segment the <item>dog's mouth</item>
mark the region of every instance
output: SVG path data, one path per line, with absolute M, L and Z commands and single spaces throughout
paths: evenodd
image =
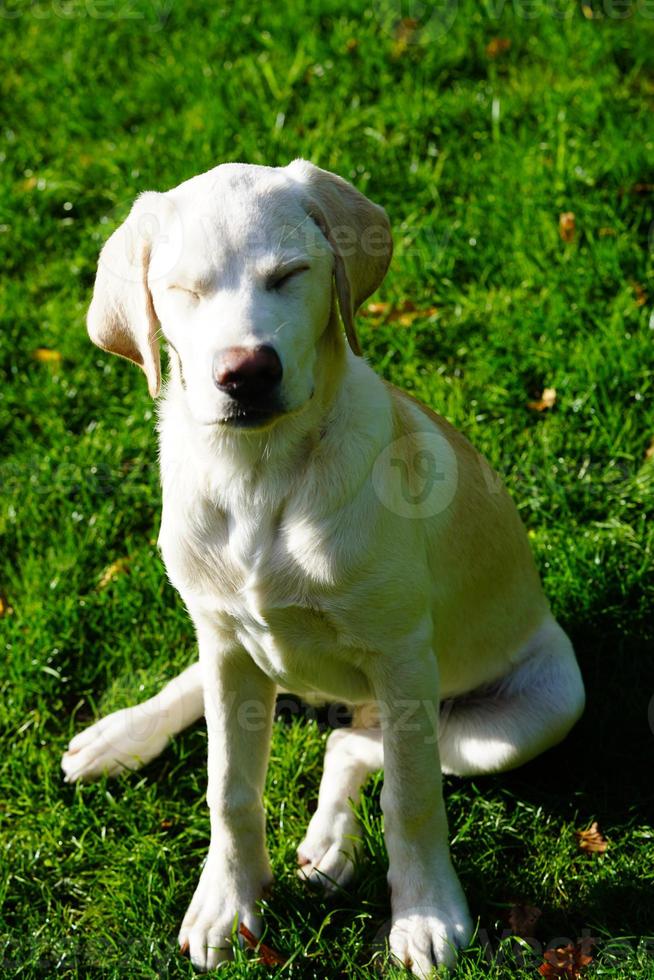
M 285 414 L 285 408 L 278 400 L 262 402 L 260 401 L 254 402 L 238 401 L 229 406 L 225 414 L 217 420 L 218 424 L 231 428 L 246 429 L 252 429 L 265 428 Z
M 243 409 L 241 408 L 231 413 L 225 417 L 219 420 L 221 424 L 234 428 L 252 429 L 266 427 L 279 418 L 283 413 L 280 409 L 270 410 L 258 408 L 254 409 Z
M 290 408 L 281 401 L 276 400 L 264 403 L 260 401 L 247 403 L 242 401 L 238 402 L 234 401 L 228 408 L 224 415 L 210 421 L 202 422 L 207 426 L 221 426 L 232 429 L 245 429 L 249 430 L 266 429 L 282 418 L 294 416 L 303 411 L 312 402 L 316 389 L 312 389 L 308 399 L 297 408 Z

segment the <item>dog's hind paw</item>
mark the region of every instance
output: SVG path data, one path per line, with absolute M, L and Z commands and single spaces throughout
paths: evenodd
M 345 885 L 353 876 L 357 853 L 361 844 L 358 823 L 350 809 L 338 815 L 330 815 L 329 819 L 323 819 L 320 810 L 316 811 L 309 825 L 305 838 L 297 849 L 298 875 L 312 885 L 318 886 L 327 892 L 332 892 Z
M 137 706 L 120 710 L 102 719 L 76 735 L 71 741 L 61 760 L 66 782 L 92 780 L 104 774 L 114 776 L 124 770 L 137 770 L 162 752 L 168 741 L 168 735 L 161 727 L 159 719 L 144 709 L 145 705 Z

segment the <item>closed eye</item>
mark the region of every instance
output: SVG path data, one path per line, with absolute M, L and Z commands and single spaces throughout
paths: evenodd
M 202 297 L 198 291 L 179 285 L 170 285 L 167 289 L 175 291 L 188 295 L 196 300 L 198 300 Z
M 309 265 L 302 265 L 289 269 L 276 270 L 267 276 L 265 286 L 266 290 L 271 291 L 278 291 L 291 280 L 303 272 L 309 269 Z

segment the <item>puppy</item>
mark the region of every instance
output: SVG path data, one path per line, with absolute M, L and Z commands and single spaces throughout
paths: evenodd
M 352 704 L 354 724 L 329 736 L 318 807 L 297 852 L 302 875 L 331 889 L 344 884 L 352 870 L 358 832 L 351 806 L 369 773 L 384 767 L 383 805 L 392 907 L 390 951 L 419 977 L 451 964 L 472 933 L 466 900 L 450 860 L 441 773 L 482 774 L 517 767 L 564 737 L 584 708 L 583 685 L 570 641 L 550 612 L 518 513 L 496 475 L 463 436 L 438 415 L 379 378 L 360 355 L 355 329 L 355 310 L 382 283 L 393 249 L 387 215 L 345 181 L 300 159 L 282 169 L 226 163 L 167 192 L 143 194 L 102 251 L 87 325 L 94 343 L 141 365 L 154 398 L 161 388 L 159 334 L 167 344 L 171 371 L 160 404 L 159 428 L 163 510 L 159 543 L 170 580 L 186 604 L 197 633 L 200 660 L 144 704 L 115 713 L 74 738 L 62 761 L 69 782 L 138 767 L 160 752 L 170 737 L 205 713 L 208 732 L 209 853 L 178 939 L 197 967 L 206 971 L 228 956 L 235 919 L 258 932 L 257 902 L 271 877 L 265 844 L 263 796 L 276 689 Z

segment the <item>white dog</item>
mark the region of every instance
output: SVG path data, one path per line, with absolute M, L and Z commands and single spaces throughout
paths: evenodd
M 347 881 L 358 833 L 351 805 L 370 772 L 385 768 L 382 797 L 392 902 L 391 952 L 420 976 L 453 961 L 472 933 L 466 900 L 450 860 L 441 773 L 478 774 L 516 767 L 563 738 L 583 710 L 584 690 L 572 646 L 550 612 L 517 510 L 484 459 L 446 421 L 378 377 L 360 356 L 354 325 L 355 310 L 381 283 L 392 252 L 386 213 L 338 177 L 298 159 L 283 169 L 227 163 L 166 193 L 144 193 L 102 251 L 88 323 L 93 341 L 143 367 L 152 397 L 160 392 L 159 334 L 167 342 L 172 369 L 159 410 L 163 514 L 159 541 L 169 578 L 180 593 L 196 627 L 200 659 L 147 703 L 112 714 L 73 739 L 62 761 L 69 782 L 137 767 L 157 755 L 170 737 L 205 713 L 208 735 L 209 853 L 179 937 L 195 964 L 206 971 L 228 956 L 234 921 L 258 931 L 257 901 L 271 876 L 265 844 L 263 794 L 276 689 L 353 705 L 353 726 L 330 734 L 317 810 L 297 853 L 303 875 L 332 888 Z

